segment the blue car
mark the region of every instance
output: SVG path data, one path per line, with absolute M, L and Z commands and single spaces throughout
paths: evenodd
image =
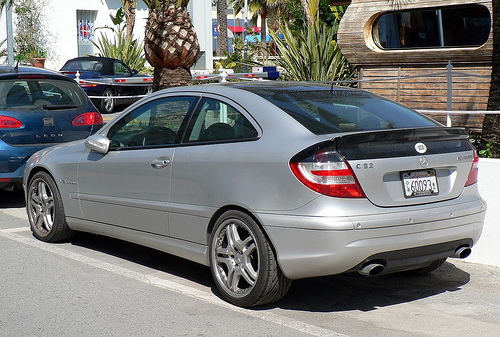
M 67 61 L 60 71 L 64 74 L 77 80 L 80 85 L 91 98 L 92 102 L 98 107 L 101 113 L 112 113 L 117 105 L 130 104 L 136 101 L 142 96 L 152 92 L 153 77 L 144 74 L 140 74 L 118 59 L 103 57 L 85 56 L 72 59 Z
M 22 178 L 26 162 L 32 154 L 44 148 L 57 144 L 86 138 L 97 131 L 104 123 L 101 115 L 80 87 L 71 79 L 59 73 L 40 68 L 24 67 L 0 66 L 0 188 L 12 190 L 22 187 Z

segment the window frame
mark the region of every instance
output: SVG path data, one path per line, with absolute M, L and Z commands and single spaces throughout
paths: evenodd
M 121 125 L 122 128 L 133 120 L 137 118 L 148 110 L 153 109 L 149 105 L 155 102 L 160 101 L 179 98 L 192 98 L 193 100 L 180 125 L 174 142 L 170 144 L 147 145 L 143 145 L 120 147 L 114 147 L 110 145 L 110 151 L 121 151 L 138 150 L 152 148 L 163 148 L 174 147 L 180 145 L 181 141 L 184 137 L 186 126 L 189 122 L 194 111 L 198 105 L 200 99 L 200 95 L 192 94 L 183 93 L 179 94 L 176 94 L 154 98 L 134 108 L 111 125 L 105 132 L 106 137 L 112 142 L 117 140 L 112 138 L 116 133 L 110 136 L 114 128 L 118 126 L 123 120 L 128 120 Z M 134 113 L 138 113 L 135 117 Z M 138 111 L 142 111 L 139 114 Z
M 430 49 L 454 49 L 475 48 L 479 48 L 486 44 L 491 33 L 492 21 L 492 14 L 489 8 L 483 4 L 471 3 L 469 4 L 464 4 L 445 6 L 440 6 L 420 8 L 414 8 L 401 10 L 389 11 L 382 13 L 373 21 L 371 28 L 371 37 L 373 42 L 377 48 L 385 52 L 402 51 L 414 51 Z M 439 43 L 435 45 L 412 46 L 406 47 L 402 46 L 398 47 L 384 47 L 381 42 L 379 26 L 381 19 L 387 16 L 391 16 L 397 19 L 399 15 L 407 14 L 410 19 L 410 13 L 419 13 L 432 12 L 435 10 L 437 23 L 435 34 L 439 38 Z M 489 29 L 481 43 L 475 44 L 447 45 L 446 39 L 449 31 L 444 25 L 446 20 L 443 16 L 443 12 L 455 11 L 460 10 L 462 14 L 471 8 L 476 8 L 489 14 L 483 18 L 489 18 Z M 400 34 L 402 25 L 398 22 L 397 27 L 400 36 Z M 464 19 L 468 17 L 464 16 L 461 18 Z M 429 33 L 427 29 L 425 33 Z M 480 32 L 476 35 L 479 36 Z
M 248 111 L 236 102 L 225 97 L 212 94 L 203 93 L 195 108 L 192 112 L 191 116 L 186 126 L 182 140 L 179 145 L 184 146 L 204 145 L 222 143 L 232 143 L 258 140 L 262 135 L 262 130 L 260 126 L 248 112 Z M 220 140 L 189 140 L 192 129 L 199 115 L 199 107 L 205 99 L 213 99 L 218 101 L 231 107 L 245 118 L 257 133 L 255 137 L 236 138 Z

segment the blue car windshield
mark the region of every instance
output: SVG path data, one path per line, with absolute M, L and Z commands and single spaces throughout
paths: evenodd
M 309 130 L 317 135 L 343 132 L 360 131 L 439 126 L 439 123 L 415 111 L 396 103 L 363 91 L 349 90 L 283 90 L 272 93 L 256 92 L 283 110 Z

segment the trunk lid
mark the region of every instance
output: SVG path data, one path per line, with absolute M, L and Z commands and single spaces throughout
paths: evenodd
M 366 196 L 373 204 L 383 207 L 389 207 L 415 205 L 435 202 L 457 198 L 462 193 L 470 172 L 474 157 L 474 147 L 470 144 L 468 135 L 463 128 L 432 127 L 428 128 L 378 131 L 345 135 L 335 139 L 338 153 L 346 159 L 353 170 Z

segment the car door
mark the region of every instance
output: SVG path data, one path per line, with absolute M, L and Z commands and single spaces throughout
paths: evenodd
M 224 98 L 216 96 L 204 95 L 193 114 L 183 140 L 183 146 L 177 148 L 172 166 L 171 189 L 171 194 L 169 202 L 169 214 L 170 236 L 179 239 L 202 244 L 207 244 L 206 230 L 210 218 L 218 208 L 225 205 L 238 198 L 239 194 L 248 193 L 232 182 L 235 177 L 249 170 L 249 162 L 248 157 L 256 148 L 251 144 L 260 136 L 259 127 L 245 111 L 235 103 Z
M 124 64 L 124 63 L 116 60 L 113 64 L 113 68 L 115 81 L 114 85 L 120 88 L 119 91 L 123 96 L 139 95 L 144 93 L 144 85 L 147 83 L 142 83 L 139 78 L 136 84 L 136 82 L 132 72 L 129 67 Z
M 80 202 L 84 218 L 97 222 L 161 235 L 168 235 L 167 206 L 170 188 L 171 161 L 186 118 L 198 99 L 196 96 L 186 97 L 168 97 L 150 101 L 129 112 L 111 126 L 106 134 L 110 141 L 110 150 L 104 155 L 89 151 L 82 158 L 78 167 L 78 178 Z

